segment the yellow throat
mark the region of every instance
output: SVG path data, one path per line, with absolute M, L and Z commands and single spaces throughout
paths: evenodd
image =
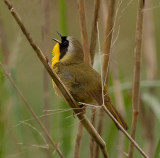
M 59 62 L 60 54 L 60 47 L 59 43 L 56 43 L 56 44 L 53 49 L 52 52 L 53 57 L 52 60 L 52 66 L 53 68 L 55 64 Z

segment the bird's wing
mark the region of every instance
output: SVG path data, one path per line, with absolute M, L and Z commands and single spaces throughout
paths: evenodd
M 107 91 L 107 87 L 105 85 L 104 88 L 104 92 L 103 90 L 104 96 L 102 95 L 101 76 L 92 68 L 86 64 L 84 63 L 81 63 L 77 64 L 64 66 L 63 64 L 62 68 L 59 69 L 59 76 L 76 101 L 80 102 L 89 103 L 93 102 L 94 100 L 100 105 L 104 104 L 106 107 L 121 125 L 126 129 L 128 128 L 127 125 L 122 117 L 119 113 L 111 103 L 110 98 Z M 119 128 L 119 126 L 115 121 L 116 126 Z
M 91 98 L 92 100 L 96 94 L 97 93 L 101 92 L 101 77 L 99 73 L 97 72 L 92 68 L 86 64 L 84 63 L 79 63 L 77 64 L 63 65 L 59 67 L 58 75 L 67 88 L 71 93 L 76 100 L 79 101 L 90 102 Z

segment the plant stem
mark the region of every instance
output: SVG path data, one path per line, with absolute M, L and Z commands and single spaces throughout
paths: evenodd
M 102 69 L 103 75 L 103 84 L 107 83 L 108 79 L 109 62 L 110 54 L 111 50 L 110 49 L 111 47 L 113 27 L 114 12 L 115 0 L 108 0 L 108 13 L 106 26 L 105 31 L 104 47 L 103 65 Z
M 81 122 L 79 122 L 78 127 L 76 138 L 74 151 L 74 155 L 73 158 L 79 158 L 80 156 L 80 150 L 82 138 L 83 132 L 83 126 Z
M 91 65 L 93 65 L 94 61 L 95 52 L 97 37 L 97 26 L 99 14 L 100 4 L 100 0 L 95 0 L 94 3 L 94 9 L 93 18 L 92 27 L 91 36 L 90 47 L 91 61 Z
M 132 103 L 133 111 L 132 118 L 131 135 L 133 139 L 135 139 L 136 129 L 137 122 L 139 111 L 139 104 L 140 86 L 140 73 L 141 61 L 141 57 L 142 39 L 143 21 L 143 16 L 144 0 L 138 0 L 137 20 L 136 29 L 135 45 L 134 56 L 134 64 L 133 79 L 132 96 Z M 132 158 L 133 156 L 134 147 L 132 141 L 131 143 L 130 141 L 129 152 L 128 158 Z
M 94 3 L 93 19 L 92 26 L 91 37 L 90 44 L 90 48 L 91 62 L 92 67 L 94 63 L 95 50 L 96 48 L 97 34 L 97 27 L 99 14 L 100 4 L 100 0 L 95 0 Z M 93 158 L 94 154 L 94 144 L 95 146 L 93 138 L 90 138 L 90 150 L 89 155 L 90 153 L 89 157 L 92 158 Z M 93 125 L 94 126 L 95 126 L 96 116 L 96 109 L 92 109 L 91 112 L 91 122 Z
M 85 13 L 84 0 L 78 0 L 79 17 L 80 21 L 81 35 L 83 49 L 84 55 L 84 60 L 87 64 L 91 65 L 91 58 L 89 49 L 88 38 L 87 30 L 86 21 Z
M 114 10 L 115 0 L 108 0 L 108 6 L 107 4 L 108 12 L 106 27 L 105 33 L 104 48 L 103 64 L 102 67 L 102 88 L 104 84 L 107 84 L 106 79 L 106 75 L 108 79 L 108 72 L 107 74 L 109 67 L 109 60 L 111 44 L 112 36 L 113 23 L 114 19 Z M 102 124 L 104 117 L 104 111 L 100 109 L 99 112 L 98 117 L 99 115 L 98 122 L 98 126 L 97 131 L 98 131 L 100 135 L 102 135 L 103 123 Z M 95 158 L 98 158 L 99 156 L 99 148 L 96 144 L 95 151 Z

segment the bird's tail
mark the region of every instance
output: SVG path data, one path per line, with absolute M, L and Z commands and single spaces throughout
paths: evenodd
M 121 125 L 126 131 L 128 128 L 127 124 L 126 123 L 121 115 L 112 104 L 110 101 L 110 99 L 106 96 L 104 99 L 104 103 L 106 107 L 114 117 Z M 117 127 L 119 129 L 120 129 L 118 124 L 112 119 Z

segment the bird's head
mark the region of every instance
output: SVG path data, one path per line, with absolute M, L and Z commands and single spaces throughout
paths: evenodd
M 82 47 L 79 41 L 73 37 L 71 36 L 63 36 L 59 33 L 57 34 L 61 37 L 61 41 L 58 40 L 54 38 L 52 39 L 57 42 L 52 51 L 53 55 L 52 64 L 53 67 L 54 65 L 54 64 L 60 61 L 63 62 L 73 62 L 73 63 L 78 61 L 81 60 L 83 60 L 83 52 Z

